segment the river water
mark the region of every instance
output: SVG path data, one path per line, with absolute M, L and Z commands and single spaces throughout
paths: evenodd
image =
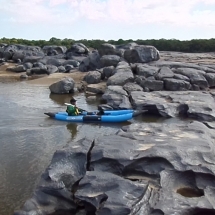
M 145 118 L 140 117 L 129 122 L 117 124 L 106 124 L 92 123 L 88 124 L 63 122 L 48 118 L 43 112 L 54 112 L 66 110 L 64 103 L 70 101 L 70 95 L 51 95 L 47 86 L 30 85 L 26 82 L 16 82 L 12 83 L 0 83 L 0 215 L 10 215 L 16 210 L 20 208 L 27 198 L 31 197 L 33 191 L 39 179 L 41 174 L 49 164 L 55 151 L 64 147 L 71 141 L 75 141 L 84 137 L 93 138 L 102 134 L 103 135 L 113 134 L 124 125 L 127 125 L 135 121 L 158 121 L 161 119 Z M 89 111 L 96 110 L 99 103 L 87 103 L 84 94 L 79 94 L 74 97 L 76 97 L 78 106 Z

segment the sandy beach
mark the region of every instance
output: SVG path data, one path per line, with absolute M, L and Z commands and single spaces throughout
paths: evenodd
M 34 75 L 28 78 L 29 79 L 24 79 L 25 82 L 29 84 L 42 85 L 48 86 L 60 80 L 65 77 L 69 77 L 73 78 L 76 83 L 79 84 L 83 79 L 83 77 L 87 74 L 76 70 L 74 72 L 70 73 L 56 73 L 49 75 Z M 15 72 L 8 71 L 6 70 L 8 67 L 15 66 L 15 63 L 7 63 L 5 64 L 0 66 L 0 82 L 4 82 L 2 83 L 8 82 L 21 81 L 20 76 L 24 74 L 26 74 L 26 72 L 17 73 Z

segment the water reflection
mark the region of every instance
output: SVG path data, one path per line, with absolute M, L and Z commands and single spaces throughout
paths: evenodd
M 74 139 L 77 135 L 78 128 L 77 130 L 78 124 L 74 123 L 70 123 L 66 125 L 67 129 L 70 131 L 72 139 Z
M 49 96 L 50 99 L 55 103 L 59 105 L 64 105 L 64 103 L 69 103 L 70 100 L 72 96 L 72 94 L 61 94 L 63 95 L 59 94 L 52 94 L 52 92 Z

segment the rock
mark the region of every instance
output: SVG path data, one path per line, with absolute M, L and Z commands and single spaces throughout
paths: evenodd
M 50 165 L 42 176 L 38 186 L 31 199 L 27 200 L 21 211 L 15 213 L 14 215 L 28 215 L 33 214 L 37 215 L 41 214 L 45 215 L 52 214 L 89 214 L 108 215 L 151 214 L 155 215 L 168 214 L 213 214 L 215 205 L 213 199 L 215 192 L 215 171 L 214 142 L 215 136 L 214 131 L 203 124 L 199 122 L 184 121 L 175 123 L 163 123 L 163 127 L 158 123 L 134 123 L 124 126 L 113 135 L 102 135 L 92 140 L 83 139 L 76 142 L 71 142 L 68 147 L 55 153 Z
M 186 76 L 179 74 L 174 74 L 173 78 L 175 79 L 182 80 L 189 82 L 190 82 L 190 79 Z
M 142 110 L 143 109 L 154 115 L 158 114 L 164 117 L 174 117 L 182 115 L 191 118 L 202 121 L 206 121 L 211 122 L 215 120 L 215 105 L 213 96 L 209 93 L 196 91 L 155 91 L 150 93 L 137 91 L 131 91 L 131 99 L 133 108 Z
M 71 78 L 70 77 L 66 77 L 60 80 L 60 81 L 53 84 L 49 86 L 49 90 L 50 88 L 51 93 L 60 94 L 72 93 L 74 90 L 75 85 L 75 81 Z
M 164 81 L 164 88 L 165 90 L 176 91 L 190 90 L 191 88 L 191 84 L 189 82 L 182 80 L 178 80 L 171 78 L 165 78 Z
M 136 91 L 143 91 L 143 88 L 139 85 L 135 83 L 131 83 L 130 82 L 126 83 L 123 87 L 123 89 L 129 94 L 131 93 L 129 92 Z
M 83 80 L 87 82 L 89 84 L 96 84 L 100 82 L 101 80 L 101 73 L 97 71 L 91 71 L 89 72 L 85 75 Z
M 159 91 L 164 89 L 164 83 L 163 81 L 155 80 L 143 80 L 140 84 L 141 87 L 143 88 L 147 88 L 151 91 Z
M 60 73 L 65 73 L 66 71 L 65 67 L 64 66 L 60 66 L 59 65 L 58 70 Z
M 98 51 L 101 57 L 104 55 L 117 55 L 116 52 L 116 46 L 111 44 L 105 43 L 103 44 L 99 47 Z
M 31 69 L 33 66 L 33 64 L 29 62 L 28 63 L 24 63 L 23 65 L 26 70 L 29 69 Z
M 71 48 L 70 47 L 67 51 L 67 53 L 71 52 L 77 54 L 88 54 L 89 52 L 89 50 L 84 44 L 80 43 L 76 43 L 72 45 Z
M 206 72 L 213 73 L 215 72 L 215 69 L 210 69 L 212 68 L 197 65 L 193 63 L 178 62 L 166 61 L 158 60 L 160 61 L 154 61 L 149 63 L 149 65 L 158 67 L 162 67 L 166 66 L 172 69 L 173 68 L 188 68 L 192 69 L 199 70 Z
M 159 53 L 157 49 L 155 47 L 151 46 L 138 45 L 133 47 L 131 48 L 133 49 L 129 49 L 125 50 L 124 55 L 125 60 L 130 63 L 147 63 L 151 61 L 154 61 L 159 60 Z
M 172 71 L 169 67 L 162 67 L 156 75 L 155 78 L 158 80 L 162 80 L 166 78 L 173 78 L 174 77 L 174 73 Z
M 105 67 L 112 66 L 116 67 L 117 65 L 120 61 L 120 57 L 116 55 L 103 55 L 100 60 L 101 62 L 101 67 Z
M 89 56 L 82 60 L 79 66 L 79 70 L 83 72 L 91 71 L 97 69 L 99 69 L 101 66 L 100 57 L 98 53 L 99 52 L 92 52 L 94 53 L 90 53 Z
M 43 68 L 38 67 L 34 67 L 31 69 L 30 70 L 30 74 L 33 75 L 34 74 L 39 75 L 44 74 L 48 74 L 47 67 L 46 68 L 45 64 Z
M 22 74 L 21 76 L 20 74 L 20 79 L 28 79 L 28 75 L 26 74 Z
M 143 183 L 142 185 L 138 185 L 137 183 L 127 180 L 113 174 L 107 172 L 93 171 L 91 172 L 87 172 L 83 179 L 80 182 L 78 190 L 75 194 L 75 198 L 77 199 L 81 206 L 83 205 L 86 211 L 86 214 L 90 213 L 94 214 L 103 215 L 109 214 L 110 215 L 118 215 L 131 214 L 135 211 L 140 209 L 140 205 L 137 204 L 137 202 L 141 202 L 144 195 L 148 187 L 148 183 Z
M 205 72 L 203 71 L 190 68 L 179 68 L 175 70 L 175 73 L 187 76 L 188 78 L 189 76 L 190 82 L 191 84 L 195 84 L 199 86 L 200 88 L 205 89 L 209 87 L 207 86 L 209 86 L 207 81 L 205 77 L 204 78 Z
M 63 64 L 63 66 L 70 65 L 72 65 L 74 67 L 79 67 L 80 63 L 78 61 L 74 60 L 65 60 Z
M 113 66 L 107 66 L 109 67 L 104 67 L 103 70 L 104 77 L 108 79 L 108 78 L 114 74 L 115 67 Z
M 58 67 L 62 65 L 64 65 L 62 64 L 66 61 L 63 59 L 50 58 L 46 58 L 46 62 L 43 62 L 47 65 L 50 65 Z
M 215 73 L 208 73 L 204 75 L 209 85 L 209 87 L 215 87 Z
M 71 65 L 65 65 L 66 72 L 70 72 L 69 71 L 74 69 L 75 68 Z
M 9 67 L 5 70 L 15 72 L 17 73 L 26 71 L 26 68 L 22 65 L 18 65 L 16 66 Z
M 103 83 L 95 84 L 91 84 L 87 85 L 86 90 L 88 92 L 94 93 L 97 94 L 104 94 L 104 93 L 106 89 L 106 85 L 103 81 Z
M 158 67 L 150 66 L 146 64 L 138 64 L 137 66 L 136 64 L 135 74 L 141 76 L 145 76 L 143 77 L 147 78 L 151 76 L 156 76 L 159 70 L 159 68 Z
M 33 195 L 30 199 L 26 201 L 21 211 L 14 213 L 17 215 L 28 215 L 33 214 L 37 215 L 41 214 L 46 215 L 56 213 L 68 214 L 72 214 L 76 213 L 78 205 L 75 204 L 73 197 L 75 191 L 79 182 L 83 177 L 86 173 L 88 167 L 89 153 L 91 149 L 92 145 L 92 141 L 85 139 L 81 139 L 81 140 L 61 150 L 56 151 L 52 159 L 51 163 L 42 176 L 40 181 Z
M 129 100 L 127 92 L 120 86 L 108 86 L 105 92 L 102 96 L 102 100 L 103 99 L 106 101 L 107 105 L 111 106 L 114 109 L 130 109 L 132 108 Z
M 23 59 L 23 63 L 29 62 L 33 64 L 33 63 L 38 62 L 40 62 L 38 61 L 42 59 L 42 57 L 40 56 L 27 56 Z
M 50 46 L 44 46 L 42 49 L 45 54 L 49 56 L 58 54 L 62 54 L 66 53 L 67 49 L 65 46 L 58 46 L 52 45 Z
M 109 78 L 107 81 L 107 85 L 118 85 L 123 86 L 125 84 L 129 82 L 133 82 L 134 80 L 134 76 L 131 69 L 129 65 L 124 64 L 120 64 L 116 67 L 115 72 L 115 74 L 110 77 Z
M 58 72 L 58 67 L 53 65 L 47 65 L 47 74 L 52 74 Z

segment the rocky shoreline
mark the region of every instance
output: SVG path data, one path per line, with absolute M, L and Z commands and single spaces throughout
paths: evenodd
M 49 82 L 49 88 L 52 93 L 70 93 L 81 90 L 94 95 L 101 94 L 106 103 L 101 108 L 121 109 L 128 108 L 147 110 L 149 114 L 161 116 L 166 118 L 183 116 L 184 120 L 177 123 L 134 123 L 121 129 L 111 136 L 102 136 L 94 140 L 84 139 L 70 143 L 68 147 L 56 152 L 50 164 L 45 171 L 33 195 L 15 215 L 52 215 L 64 214 L 89 215 L 125 215 L 129 214 L 138 215 L 165 215 L 169 214 L 186 215 L 215 214 L 214 192 L 215 188 L 214 180 L 215 176 L 215 137 L 214 133 L 215 125 L 215 53 L 192 54 L 188 53 L 166 52 L 159 52 L 155 47 L 141 46 L 134 44 L 129 44 L 122 46 L 114 46 L 110 44 L 105 44 L 97 51 L 91 51 L 82 44 L 75 44 L 68 50 L 62 47 L 45 47 L 41 50 L 36 48 L 21 53 L 20 49 L 8 54 L 5 47 L 0 57 L 10 56 L 12 60 L 19 64 L 8 69 L 19 74 L 22 71 L 26 78 L 43 73 L 44 77 L 36 81 L 58 76 L 59 80 L 53 79 L 53 83 Z M 77 69 L 77 75 L 82 74 L 77 80 L 73 79 Z M 71 62 L 73 67 L 63 71 Z M 79 88 L 75 85 L 80 82 Z M 29 56 L 32 52 L 37 54 Z

